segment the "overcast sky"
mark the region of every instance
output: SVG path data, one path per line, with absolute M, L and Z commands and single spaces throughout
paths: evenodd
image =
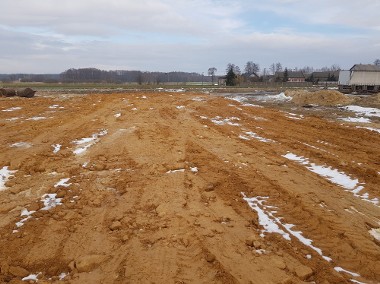
M 108 70 L 176 71 L 201 72 L 207 73 L 208 67 L 216 67 L 218 75 L 224 73 L 227 63 L 237 64 L 243 71 L 246 61 L 253 61 L 260 64 L 261 69 L 268 68 L 271 63 L 278 62 L 289 68 L 311 66 L 317 68 L 337 64 L 343 68 L 349 68 L 356 63 L 371 63 L 380 56 L 380 0 L 228 0 L 34 0 L 0 0 L 0 73 L 59 73 L 69 68 L 92 67 Z

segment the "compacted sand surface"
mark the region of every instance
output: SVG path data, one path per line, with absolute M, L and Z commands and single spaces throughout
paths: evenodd
M 131 92 L 123 94 L 106 94 L 37 96 L 33 99 L 17 98 L 0 98 L 0 283 L 158 283 L 380 283 L 380 133 L 347 122 L 328 119 L 307 113 L 302 114 L 199 93 Z

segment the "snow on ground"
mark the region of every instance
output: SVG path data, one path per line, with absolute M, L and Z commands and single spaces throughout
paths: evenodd
M 3 110 L 1 111 L 6 112 L 10 112 L 20 110 L 23 108 L 21 107 L 11 107 L 11 108 Z
M 354 118 L 352 117 L 349 117 L 345 118 L 339 118 L 339 120 L 346 121 L 346 122 L 363 123 L 371 123 L 371 120 L 369 118 L 359 117 Z
M 369 117 L 380 117 L 380 109 L 375 108 L 363 107 L 354 105 L 350 105 L 348 106 L 340 107 L 340 108 L 345 110 L 354 112 L 358 115 L 361 115 Z
M 176 107 L 178 110 L 185 109 L 185 106 L 181 105 L 180 106 L 176 106 Z
M 304 117 L 303 115 L 299 115 L 294 113 L 286 113 L 286 117 L 292 119 L 296 120 L 300 120 L 304 118 Z
M 11 144 L 10 147 L 15 148 L 28 148 L 32 147 L 32 144 L 27 142 L 18 142 Z
M 117 118 L 121 117 L 121 113 L 118 113 L 113 116 Z
M 50 145 L 55 149 L 53 149 L 53 153 L 55 154 L 59 152 L 61 148 L 62 145 L 60 144 L 52 144 L 54 145 Z
M 360 128 L 365 129 L 379 133 L 380 133 L 380 129 L 369 127 L 356 126 L 356 128 Z
M 70 183 L 66 183 L 71 179 L 69 178 L 64 178 L 62 179 L 54 185 L 54 187 L 58 187 L 60 186 L 64 187 L 68 187 L 72 184 Z
M 276 141 L 266 138 L 259 136 L 258 134 L 251 131 L 247 131 L 243 133 L 245 134 L 240 134 L 239 137 L 240 138 L 244 140 L 251 140 L 251 138 L 253 138 L 265 143 L 276 143 Z
M 54 105 L 49 106 L 49 109 L 58 109 L 56 108 L 64 109 L 64 107 L 62 106 L 60 106 L 56 104 Z
M 34 117 L 28 118 L 25 120 L 31 121 L 29 120 L 36 121 L 48 119 L 45 117 L 41 117 L 38 116 Z
M 57 198 L 56 196 L 58 195 L 55 193 L 51 194 L 44 194 L 41 199 L 44 205 L 44 207 L 39 210 L 49 210 L 59 205 L 62 205 L 61 200 L 62 202 L 62 198 Z
M 8 187 L 5 186 L 5 183 L 10 179 L 8 178 L 15 175 L 12 175 L 18 171 L 15 170 L 13 171 L 8 169 L 8 166 L 6 166 L 1 169 L 0 170 L 0 191 L 4 190 Z
M 87 138 L 83 138 L 78 140 L 74 140 L 72 143 L 80 146 L 81 147 L 77 147 L 73 152 L 74 154 L 78 155 L 82 154 L 89 148 L 95 144 L 101 139 L 98 138 L 105 135 L 108 133 L 107 130 L 103 130 L 98 133 L 92 134 L 92 136 Z
M 257 96 L 253 96 L 252 99 L 259 101 L 269 102 L 272 101 L 283 102 L 287 102 L 292 100 L 292 97 L 289 97 L 284 94 L 286 93 L 281 92 L 280 94 L 274 95 L 267 95 Z
M 227 97 L 227 99 L 231 100 L 236 101 L 242 104 L 242 106 L 244 106 L 257 107 L 262 108 L 262 106 L 249 103 L 247 103 L 248 100 L 249 99 L 243 96 L 234 96 L 232 97 Z
M 15 121 L 20 119 L 24 117 L 12 117 L 14 118 L 9 118 L 5 120 L 7 121 Z
M 166 172 L 168 174 L 181 172 L 185 172 L 185 169 L 176 169 L 174 170 L 170 170 Z
M 377 229 L 373 228 L 368 232 L 373 236 L 373 237 L 379 241 L 380 241 L 380 228 Z
M 264 237 L 265 233 L 277 233 L 281 235 L 285 239 L 289 241 L 291 240 L 290 235 L 296 238 L 302 243 L 317 252 L 325 260 L 330 262 L 332 259 L 322 254 L 322 250 L 312 244 L 313 241 L 304 237 L 301 231 L 295 231 L 291 229 L 296 225 L 290 224 L 285 224 L 280 221 L 284 218 L 274 216 L 274 214 L 278 211 L 270 209 L 277 209 L 273 206 L 264 205 L 264 202 L 270 198 L 268 197 L 257 197 L 247 198 L 245 194 L 242 191 L 243 198 L 253 210 L 257 212 L 259 220 L 259 224 L 264 227 L 261 234 L 261 237 Z
M 217 125 L 223 125 L 227 124 L 233 126 L 240 126 L 240 124 L 232 121 L 240 121 L 240 118 L 234 117 L 228 117 L 223 119 L 222 117 L 218 116 L 214 117 L 216 118 L 211 119 L 212 122 Z
M 301 156 L 298 156 L 292 153 L 288 153 L 282 156 L 288 159 L 288 160 L 295 161 L 305 166 L 309 171 L 313 172 L 342 187 L 347 191 L 351 192 L 356 197 L 358 197 L 365 201 L 371 202 L 375 205 L 379 205 L 379 198 L 374 198 L 370 199 L 368 193 L 361 193 L 365 187 L 360 183 L 359 183 L 358 179 L 353 179 L 345 173 L 331 167 L 323 166 L 314 164 L 309 161 L 309 159 Z

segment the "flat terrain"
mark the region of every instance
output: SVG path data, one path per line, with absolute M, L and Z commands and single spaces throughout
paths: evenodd
M 160 91 L 81 95 L 38 95 L 32 99 L 16 98 L 0 98 L 0 251 L 1 283 L 42 283 L 360 283 L 380 283 L 380 133 L 364 128 L 357 128 L 358 124 L 336 119 L 331 109 L 318 111 L 286 104 L 255 105 L 241 99 L 235 100 L 203 93 Z M 372 127 L 378 127 L 378 118 L 373 117 Z

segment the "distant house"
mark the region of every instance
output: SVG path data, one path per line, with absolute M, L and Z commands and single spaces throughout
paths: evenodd
M 287 82 L 305 82 L 305 75 L 300 71 L 288 71 L 288 78 Z M 285 72 L 276 72 L 274 77 L 276 81 L 284 81 L 284 76 Z
M 356 64 L 349 70 L 344 70 L 340 71 L 339 76 L 339 90 L 343 92 L 380 92 L 380 66 L 368 64 Z
M 312 84 L 323 84 L 334 83 L 338 82 L 339 76 L 339 71 L 323 71 L 319 72 L 314 72 L 309 76 L 308 80 L 312 82 L 314 83 Z

